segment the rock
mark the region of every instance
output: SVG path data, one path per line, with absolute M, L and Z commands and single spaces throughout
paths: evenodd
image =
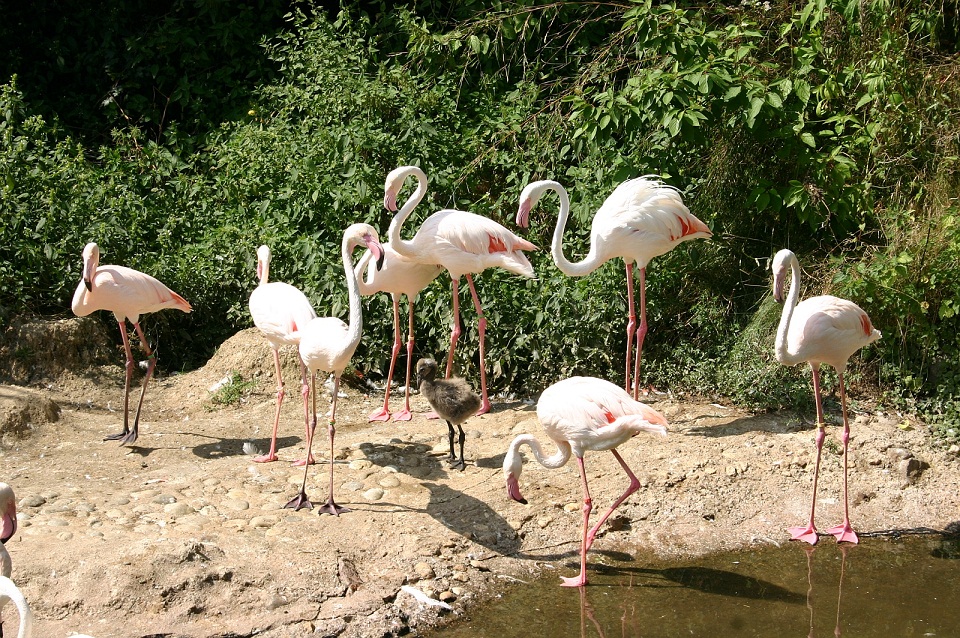
M 174 517 L 190 514 L 195 512 L 194 508 L 185 503 L 172 502 L 164 506 L 164 512 Z
M 913 453 L 906 449 L 897 447 L 891 447 L 887 449 L 887 456 L 892 460 L 903 460 L 912 458 L 914 456 Z
M 429 580 L 435 578 L 435 573 L 431 565 L 425 562 L 419 562 L 414 566 L 414 570 L 420 580 Z
M 377 501 L 383 498 L 385 491 L 381 488 L 378 487 L 369 489 L 363 492 L 363 496 L 366 500 L 373 501 Z
M 442 602 L 449 603 L 454 602 L 457 598 L 456 594 L 454 594 L 451 590 L 447 590 L 440 593 L 438 599 Z
M 43 496 L 37 495 L 28 495 L 22 499 L 18 505 L 19 509 L 23 509 L 28 507 L 35 508 L 43 505 L 48 501 Z
M 377 481 L 379 485 L 384 488 L 391 488 L 398 487 L 401 483 L 399 479 L 394 475 L 389 475 Z
M 901 460 L 898 466 L 898 469 L 901 479 L 908 484 L 914 483 L 929 466 L 928 464 L 916 458 L 911 457 Z

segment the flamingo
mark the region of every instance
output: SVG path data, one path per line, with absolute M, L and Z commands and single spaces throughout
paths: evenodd
M 20 620 L 17 638 L 31 638 L 33 634 L 33 615 L 25 598 L 20 590 L 9 577 L 0 574 L 0 598 L 5 598 L 11 600 L 17 608 L 20 616 Z M 0 628 L 0 636 L 2 636 L 2 628 Z
M 499 267 L 528 278 L 534 278 L 533 267 L 522 251 L 538 250 L 535 246 L 492 220 L 469 212 L 447 209 L 436 212 L 425 220 L 411 241 L 400 238 L 401 226 L 426 193 L 427 175 L 417 166 L 402 166 L 392 171 L 386 178 L 384 205 L 389 211 L 397 211 L 397 195 L 407 177 L 414 176 L 418 183 L 417 189 L 395 216 L 389 228 L 389 243 L 398 254 L 420 263 L 439 264 L 447 270 L 452 280 L 453 320 L 445 377 L 450 378 L 456 345 L 460 334 L 459 281 L 464 275 L 468 283 L 478 318 L 481 393 L 482 403 L 478 414 L 484 414 L 490 411 L 485 368 L 485 345 L 486 319 L 471 275 L 492 267 Z
M 574 578 L 562 578 L 562 586 L 579 587 L 586 584 L 586 555 L 599 529 L 618 506 L 640 487 L 640 483 L 617 450 L 618 446 L 641 432 L 665 435 L 667 422 L 664 416 L 654 409 L 633 399 L 631 395 L 611 382 L 591 377 L 572 377 L 553 384 L 542 393 L 537 406 L 537 416 L 544 430 L 557 446 L 557 453 L 547 457 L 537 439 L 531 434 L 521 434 L 512 441 L 504 458 L 503 467 L 508 496 L 514 500 L 526 504 L 519 490 L 519 478 L 522 468 L 520 449 L 523 445 L 529 446 L 537 461 L 546 468 L 553 469 L 564 466 L 572 454 L 577 458 L 583 493 L 583 521 L 580 554 L 580 574 Z M 586 451 L 610 450 L 629 478 L 629 485 L 592 528 L 588 528 L 592 505 L 583 458 Z
M 86 245 L 83 251 L 83 274 L 72 300 L 72 310 L 76 316 L 86 316 L 97 310 L 112 311 L 119 325 L 126 356 L 124 402 L 124 424 L 122 432 L 107 436 L 104 440 L 120 440 L 122 445 L 132 444 L 138 439 L 138 426 L 145 391 L 156 365 L 156 353 L 150 347 L 139 324 L 139 316 L 164 309 L 173 308 L 188 313 L 192 310 L 191 305 L 181 296 L 150 275 L 123 266 L 109 265 L 99 265 L 100 252 L 97 244 L 92 242 Z M 134 362 L 125 324 L 126 319 L 131 322 L 138 336 L 149 363 L 142 385 L 140 397 L 132 430 L 128 425 L 128 412 L 129 394 Z
M 410 406 L 410 380 L 414 341 L 414 303 L 420 292 L 440 274 L 442 268 L 438 265 L 417 263 L 402 256 L 388 242 L 382 245 L 384 253 L 383 268 L 379 270 L 369 267 L 372 255 L 369 251 L 364 253 L 355 269 L 361 295 L 367 296 L 380 292 L 386 292 L 391 294 L 393 305 L 394 339 L 388 376 L 386 381 L 384 402 L 383 407 L 373 411 L 368 417 L 368 422 L 386 421 L 391 418 L 389 403 L 391 384 L 397 359 L 402 346 L 399 307 L 399 299 L 401 295 L 406 295 L 408 306 L 408 337 L 406 346 L 407 356 L 404 405 L 403 409 L 392 414 L 393 421 L 409 421 L 412 417 Z M 365 270 L 367 277 L 362 277 Z
M 5 543 L 15 534 L 17 527 L 16 504 L 14 491 L 8 484 L 0 482 L 0 576 L 8 578 L 12 575 L 12 562 L 10 556 L 5 547 Z M 2 610 L 10 598 L 0 590 L 0 636 L 2 636 Z
M 607 261 L 617 257 L 623 258 L 626 265 L 628 312 L 625 376 L 625 390 L 631 392 L 631 352 L 634 335 L 637 341 L 636 355 L 633 367 L 633 398 L 639 398 L 639 373 L 643 343 L 648 329 L 645 291 L 646 267 L 650 260 L 666 253 L 685 241 L 711 237 L 712 233 L 706 225 L 692 214 L 684 204 L 678 190 L 663 183 L 656 176 L 645 176 L 625 181 L 608 197 L 594 216 L 591 229 L 589 252 L 583 260 L 572 264 L 563 254 L 562 240 L 570 209 L 569 197 L 564 187 L 554 180 L 544 180 L 530 183 L 522 190 L 516 224 L 525 229 L 529 223 L 529 213 L 546 190 L 554 190 L 560 198 L 560 209 L 552 240 L 551 253 L 556 266 L 567 276 L 584 276 L 594 271 Z M 635 262 L 639 268 L 640 322 L 638 326 L 635 309 L 633 267 Z
M 283 345 L 299 346 L 300 330 L 317 316 L 306 296 L 294 286 L 281 282 L 268 282 L 271 257 L 269 246 L 263 245 L 257 249 L 257 272 L 259 284 L 250 296 L 249 307 L 254 323 L 263 334 L 272 348 L 277 382 L 276 407 L 270 449 L 267 454 L 256 456 L 252 461 L 260 463 L 277 461 L 276 443 L 282 403 L 285 394 L 279 354 L 279 350 Z M 298 356 L 301 370 L 301 391 L 304 408 L 305 429 L 309 430 L 309 409 L 308 405 L 309 387 L 305 366 Z M 302 462 L 314 462 L 309 457 Z M 302 463 L 298 460 L 295 465 Z
M 815 439 L 817 450 L 810 517 L 807 526 L 790 527 L 791 540 L 799 540 L 814 544 L 818 541 L 818 533 L 814 524 L 818 475 L 825 432 L 825 425 L 820 386 L 819 370 L 822 363 L 835 367 L 838 376 L 843 420 L 843 463 L 844 521 L 827 531 L 840 542 L 858 543 L 858 536 L 850 525 L 847 483 L 848 451 L 850 432 L 846 404 L 844 373 L 848 359 L 861 348 L 880 338 L 882 334 L 874 328 L 866 312 L 851 301 L 827 295 L 809 298 L 799 303 L 799 264 L 796 255 L 786 248 L 776 253 L 771 266 L 774 276 L 773 292 L 775 301 L 782 303 L 787 270 L 791 271 L 791 286 L 783 310 L 776 337 L 775 352 L 777 360 L 784 365 L 793 366 L 806 361 L 811 367 L 813 388 L 815 397 L 818 429 Z
M 464 447 L 465 435 L 462 424 L 466 419 L 476 414 L 482 403 L 481 397 L 474 392 L 463 378 L 458 377 L 436 380 L 438 365 L 433 358 L 423 358 L 418 361 L 416 366 L 420 391 L 426 398 L 438 416 L 446 421 L 449 429 L 450 460 L 452 468 L 465 469 Z M 459 439 L 460 457 L 458 461 L 454 449 L 454 423 L 459 427 Z
M 314 319 L 301 329 L 300 356 L 310 373 L 313 387 L 313 415 L 311 425 L 307 433 L 308 459 L 311 455 L 313 436 L 317 424 L 316 375 L 318 371 L 331 372 L 334 376 L 332 395 L 332 404 L 328 426 L 330 450 L 329 498 L 318 512 L 336 515 L 350 510 L 335 503 L 333 477 L 335 424 L 338 394 L 341 374 L 349 363 L 360 341 L 362 330 L 362 312 L 357 277 L 353 269 L 352 250 L 363 243 L 372 254 L 379 267 L 383 263 L 384 253 L 375 229 L 367 224 L 353 224 L 344 232 L 341 248 L 342 260 L 348 287 L 349 309 L 349 325 L 334 317 L 320 317 Z M 284 506 L 298 510 L 304 507 L 313 508 L 306 494 L 306 484 L 309 464 L 305 462 L 303 483 L 298 495 Z

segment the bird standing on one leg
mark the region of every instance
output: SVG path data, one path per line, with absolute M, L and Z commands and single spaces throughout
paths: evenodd
M 554 190 L 560 198 L 560 210 L 552 241 L 551 253 L 556 266 L 567 276 L 584 276 L 594 271 L 607 261 L 617 257 L 623 258 L 626 265 L 628 312 L 625 376 L 625 388 L 636 400 L 639 396 L 639 373 L 643 344 L 647 331 L 645 279 L 647 263 L 654 258 L 666 253 L 685 241 L 713 236 L 708 227 L 690 212 L 683 202 L 678 190 L 663 183 L 653 175 L 629 180 L 618 186 L 597 211 L 592 222 L 589 253 L 582 261 L 571 263 L 563 254 L 562 240 L 570 209 L 569 197 L 564 187 L 555 181 L 546 180 L 529 183 L 522 192 L 516 222 L 522 229 L 529 225 L 529 213 L 546 190 Z M 638 325 L 634 301 L 633 263 L 639 267 L 639 293 L 640 321 Z M 635 359 L 631 355 L 634 337 L 637 342 Z
M 531 434 L 520 435 L 512 441 L 504 458 L 503 467 L 508 496 L 521 503 L 527 502 L 520 493 L 519 478 L 522 468 L 521 446 L 528 445 L 537 461 L 548 469 L 559 468 L 566 464 L 572 454 L 577 457 L 583 494 L 583 522 L 580 555 L 580 574 L 574 578 L 563 578 L 562 586 L 579 587 L 586 584 L 586 555 L 599 529 L 618 506 L 640 487 L 640 483 L 616 449 L 621 444 L 642 432 L 666 435 L 666 418 L 659 412 L 632 398 L 626 391 L 607 381 L 590 377 L 572 377 L 555 383 L 543 392 L 537 404 L 537 416 L 545 432 L 554 442 L 558 448 L 556 453 L 547 457 L 537 439 Z M 629 486 L 590 529 L 589 521 L 592 505 L 583 459 L 585 452 L 610 450 L 630 480 Z
M 472 390 L 464 379 L 457 377 L 437 380 L 438 364 L 433 358 L 422 358 L 417 363 L 417 373 L 420 391 L 427 399 L 434 411 L 447 422 L 449 433 L 450 456 L 451 468 L 457 468 L 463 471 L 466 467 L 464 452 L 465 434 L 461 423 L 477 413 L 482 404 L 482 398 Z M 454 423 L 459 429 L 459 440 L 460 458 L 456 456 L 454 445 L 455 434 Z
M 269 282 L 269 272 L 271 260 L 271 252 L 268 246 L 262 244 L 257 251 L 257 272 L 259 283 L 249 298 L 249 309 L 254 323 L 270 344 L 273 353 L 277 386 L 275 415 L 269 453 L 257 456 L 252 461 L 260 463 L 277 461 L 276 444 L 282 403 L 285 393 L 279 354 L 279 349 L 284 345 L 299 346 L 301 329 L 316 317 L 313 307 L 303 293 L 292 285 L 282 282 Z M 305 429 L 309 429 L 309 410 L 308 406 L 309 386 L 305 366 L 298 356 L 301 372 L 301 392 L 304 409 Z M 309 457 L 305 462 L 313 462 Z
M 791 250 L 783 249 L 777 253 L 771 265 L 774 276 L 773 295 L 778 304 L 784 301 L 783 294 L 788 268 L 792 276 L 789 294 L 784 306 L 776 338 L 775 351 L 777 360 L 784 365 L 792 366 L 806 361 L 811 367 L 818 428 L 815 441 L 817 449 L 810 516 L 808 525 L 790 528 L 791 540 L 802 540 L 814 545 L 819 540 L 814 520 L 818 476 L 825 433 L 825 425 L 820 386 L 819 365 L 826 364 L 835 368 L 838 376 L 843 422 L 843 465 L 844 521 L 827 531 L 839 541 L 858 543 L 858 538 L 850 523 L 847 479 L 850 430 L 847 413 L 844 379 L 844 371 L 848 360 L 856 351 L 881 337 L 881 333 L 874 328 L 867 314 L 853 302 L 828 295 L 809 298 L 799 303 L 799 266 L 797 258 Z
M 99 265 L 100 252 L 96 243 L 88 243 L 83 250 L 83 275 L 72 299 L 72 310 L 78 316 L 86 316 L 97 310 L 112 311 L 119 325 L 126 356 L 124 403 L 124 423 L 122 432 L 107 436 L 104 440 L 120 440 L 122 444 L 132 444 L 137 440 L 139 420 L 145 392 L 156 365 L 156 353 L 150 347 L 139 324 L 139 316 L 167 308 L 173 308 L 189 313 L 192 309 L 188 302 L 152 276 L 126 267 L 113 265 Z M 142 386 L 136 414 L 132 428 L 128 425 L 128 404 L 134 361 L 125 324 L 126 319 L 130 321 L 134 327 L 149 362 Z

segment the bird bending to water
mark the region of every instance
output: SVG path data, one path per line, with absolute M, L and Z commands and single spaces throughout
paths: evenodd
M 384 258 L 382 269 L 378 270 L 370 266 L 372 255 L 368 250 L 363 254 L 355 269 L 361 295 L 368 296 L 380 292 L 391 293 L 393 309 L 394 338 L 388 375 L 385 386 L 385 395 L 383 407 L 371 412 L 368 421 L 385 421 L 391 418 L 389 403 L 391 385 L 397 359 L 402 346 L 399 306 L 400 295 L 406 295 L 408 307 L 408 336 L 406 346 L 407 358 L 405 384 L 404 408 L 392 414 L 393 421 L 409 421 L 412 417 L 410 406 L 410 382 L 414 342 L 414 303 L 420 292 L 439 275 L 443 267 L 433 264 L 422 264 L 401 256 L 388 242 L 383 244 Z
M 815 440 L 817 450 L 810 517 L 808 525 L 790 528 L 791 540 L 802 540 L 814 545 L 819 538 L 814 522 L 818 476 L 825 433 L 825 425 L 821 394 L 819 369 L 822 363 L 836 368 L 839 383 L 843 423 L 843 461 L 844 521 L 827 531 L 839 541 L 858 543 L 857 535 L 850 525 L 847 482 L 848 452 L 850 433 L 846 404 L 844 372 L 848 360 L 856 351 L 881 337 L 881 333 L 874 328 L 867 314 L 853 302 L 828 295 L 809 298 L 799 303 L 799 266 L 797 258 L 792 251 L 785 249 L 777 253 L 771 265 L 774 276 L 773 291 L 775 301 L 782 303 L 788 268 L 791 273 L 790 291 L 784 306 L 776 337 L 775 354 L 780 363 L 790 366 L 805 362 L 811 366 L 818 428 Z
M 459 277 L 466 277 L 478 318 L 479 359 L 482 404 L 478 414 L 484 414 L 490 410 L 485 369 L 485 345 L 486 319 L 471 275 L 492 267 L 499 267 L 529 278 L 534 276 L 533 268 L 523 251 L 537 250 L 533 244 L 519 237 L 493 220 L 468 212 L 447 209 L 436 212 L 426 219 L 411 241 L 400 238 L 401 226 L 426 194 L 427 175 L 417 166 L 403 166 L 392 171 L 386 179 L 384 205 L 389 211 L 397 211 L 397 194 L 408 176 L 414 176 L 418 183 L 416 191 L 397 213 L 389 228 L 389 243 L 400 255 L 421 263 L 442 265 L 448 272 L 452 279 L 453 323 L 445 376 L 450 378 L 456 345 L 460 335 L 459 290 Z
M 316 375 L 318 371 L 328 372 L 334 374 L 334 386 L 332 390 L 332 403 L 328 425 L 330 455 L 329 498 L 318 512 L 338 515 L 349 510 L 338 505 L 334 500 L 334 441 L 337 403 L 341 376 L 358 346 L 362 332 L 362 311 L 357 279 L 352 261 L 352 252 L 356 246 L 365 245 L 379 265 L 383 265 L 383 251 L 375 229 L 367 224 L 353 224 L 344 232 L 341 247 L 341 256 L 348 288 L 349 310 L 349 325 L 337 317 L 317 317 L 302 328 L 299 348 L 300 356 L 310 373 L 313 390 L 313 415 L 307 438 L 307 458 L 311 457 L 312 443 L 317 421 Z M 304 478 L 299 494 L 284 506 L 298 510 L 304 507 L 313 508 L 306 494 L 306 485 L 309 463 L 304 466 Z
M 417 374 L 421 394 L 425 396 L 436 413 L 447 422 L 449 433 L 450 456 L 451 468 L 465 469 L 464 445 L 465 435 L 462 424 L 466 419 L 478 413 L 483 400 L 470 387 L 464 379 L 457 377 L 437 380 L 438 363 L 432 358 L 422 358 L 417 363 Z M 460 459 L 456 456 L 454 446 L 455 431 L 454 424 L 459 428 L 459 439 Z
M 280 348 L 285 345 L 298 346 L 300 341 L 300 330 L 317 316 L 306 295 L 292 285 L 281 282 L 269 282 L 269 272 L 271 260 L 271 252 L 268 246 L 262 244 L 257 251 L 257 273 L 259 284 L 249 298 L 249 309 L 255 325 L 263 334 L 269 343 L 273 352 L 277 385 L 275 418 L 273 425 L 270 449 L 267 454 L 254 457 L 253 461 L 258 463 L 277 461 L 276 443 L 282 403 L 285 394 L 279 354 Z M 305 429 L 309 429 L 309 409 L 308 405 L 309 387 L 305 366 L 298 356 L 301 370 L 301 392 L 304 409 Z M 310 457 L 303 462 L 313 462 Z
M 563 586 L 578 587 L 586 584 L 586 555 L 599 529 L 618 506 L 640 487 L 640 483 L 616 449 L 621 444 L 642 432 L 666 435 L 667 422 L 664 416 L 652 408 L 633 399 L 626 391 L 607 381 L 590 377 L 572 377 L 553 384 L 542 393 L 537 405 L 537 416 L 545 432 L 558 448 L 556 453 L 548 457 L 532 434 L 522 434 L 512 441 L 504 458 L 503 469 L 509 497 L 521 503 L 527 502 L 520 493 L 519 478 L 522 468 L 521 446 L 528 445 L 539 463 L 549 469 L 559 468 L 566 464 L 572 454 L 577 458 L 583 494 L 583 522 L 580 553 L 581 563 L 579 577 L 563 579 Z M 583 457 L 586 452 L 610 450 L 629 478 L 629 485 L 592 528 L 588 528 L 592 506 Z
M 525 229 L 529 224 L 529 213 L 546 190 L 554 190 L 560 198 L 560 210 L 551 245 L 551 253 L 556 266 L 567 276 L 585 276 L 610 259 L 623 258 L 626 265 L 628 312 L 625 376 L 625 388 L 636 400 L 639 396 L 639 372 L 643 344 L 647 331 L 645 283 L 647 263 L 654 258 L 670 251 L 682 242 L 713 236 L 708 227 L 691 213 L 683 203 L 679 191 L 650 175 L 625 181 L 607 198 L 595 215 L 591 227 L 589 252 L 583 260 L 571 264 L 563 254 L 562 240 L 570 209 L 569 197 L 564 187 L 555 181 L 545 180 L 530 183 L 522 190 L 516 224 Z M 640 321 L 638 326 L 634 300 L 633 263 L 639 267 Z M 634 336 L 637 343 L 631 384 L 631 353 Z
M 111 311 L 118 322 L 126 355 L 124 402 L 124 423 L 122 432 L 107 436 L 104 440 L 119 440 L 123 444 L 132 444 L 137 440 L 140 414 L 146 389 L 156 365 L 156 353 L 150 347 L 139 324 L 139 316 L 171 307 L 189 313 L 192 309 L 188 302 L 152 276 L 126 267 L 113 265 L 99 265 L 100 252 L 97 244 L 90 242 L 83 249 L 83 275 L 72 299 L 72 311 L 78 316 L 86 316 L 97 310 Z M 134 363 L 133 356 L 125 324 L 126 319 L 132 323 L 138 336 L 149 363 L 143 382 L 133 427 L 129 427 L 128 415 L 129 395 Z

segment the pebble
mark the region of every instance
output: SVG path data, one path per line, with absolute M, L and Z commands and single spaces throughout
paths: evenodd
M 384 490 L 380 488 L 372 488 L 363 492 L 363 497 L 370 501 L 377 501 L 383 498 L 384 494 Z
M 21 509 L 27 507 L 36 508 L 44 505 L 48 500 L 42 496 L 38 495 L 29 495 L 20 500 L 19 506 Z
M 456 594 L 449 590 L 445 590 L 439 594 L 438 599 L 443 602 L 449 603 L 455 601 L 457 598 Z
M 194 508 L 185 503 L 173 502 L 164 506 L 164 512 L 174 517 L 184 516 L 195 512 Z
M 383 478 L 378 481 L 379 485 L 384 488 L 392 488 L 400 486 L 400 480 L 395 476 L 391 475 Z
M 356 492 L 361 490 L 364 488 L 364 484 L 358 481 L 349 481 L 341 485 L 343 490 Z
M 273 515 L 263 515 L 261 516 L 255 516 L 250 520 L 249 525 L 254 528 L 263 529 L 269 528 L 275 526 L 279 521 L 278 517 Z
M 222 504 L 227 508 L 237 511 L 241 511 L 249 509 L 250 505 L 246 500 L 234 499 L 228 499 L 224 500 Z
M 366 459 L 357 459 L 349 462 L 349 469 L 356 471 L 366 469 L 372 467 L 373 463 Z
M 414 570 L 418 577 L 422 580 L 427 580 L 435 578 L 435 573 L 432 567 L 429 563 L 423 562 L 419 562 L 415 565 Z

